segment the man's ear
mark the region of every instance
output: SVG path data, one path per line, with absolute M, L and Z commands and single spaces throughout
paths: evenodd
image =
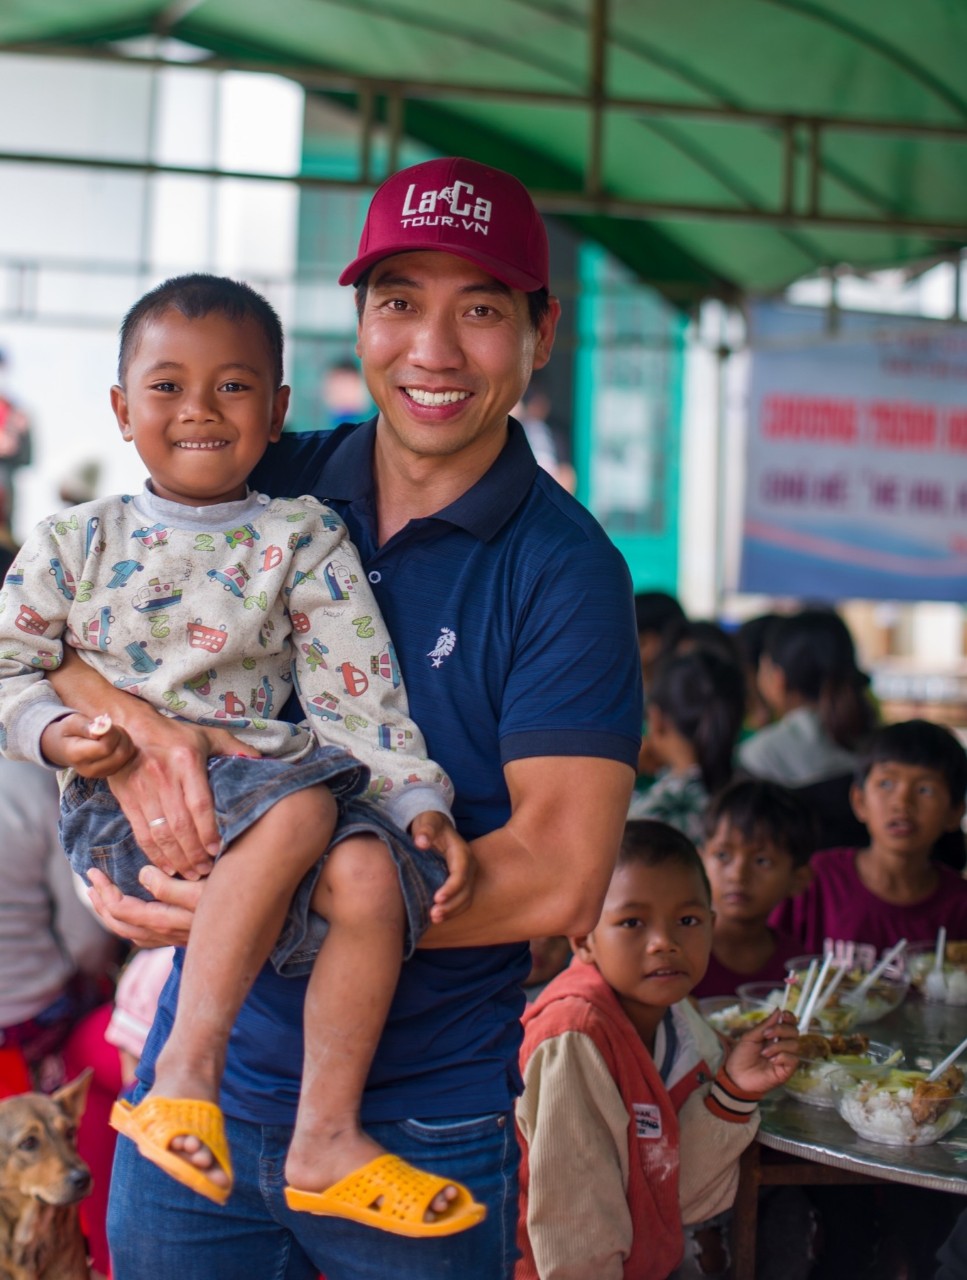
M 111 388 L 110 395 L 111 405 L 120 429 L 123 439 L 129 442 L 133 439 L 133 435 L 130 424 L 126 394 L 120 385 L 115 384 Z
M 548 363 L 553 346 L 557 327 L 561 312 L 561 305 L 558 298 L 552 295 L 548 298 L 548 308 L 538 325 L 533 364 L 535 370 L 542 368 Z
M 952 806 L 949 822 L 945 829 L 949 832 L 957 830 L 961 827 L 965 812 L 965 803 L 961 802 L 958 806 Z
M 572 951 L 576 958 L 586 964 L 594 963 L 593 948 L 593 933 L 583 935 L 569 936 L 568 940 Z

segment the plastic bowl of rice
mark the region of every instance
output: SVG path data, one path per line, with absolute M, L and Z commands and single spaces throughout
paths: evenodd
M 699 999 L 698 1008 L 704 1019 L 717 1031 L 731 1038 L 737 1038 L 768 1016 L 768 1011 L 762 1008 L 750 1009 L 744 1008 L 738 994 L 728 996 L 712 996 Z
M 843 1046 L 857 1051 L 840 1053 L 831 1051 L 829 1057 L 801 1057 L 796 1070 L 784 1085 L 785 1091 L 798 1101 L 810 1106 L 831 1109 L 836 1106 L 833 1083 L 840 1072 L 855 1080 L 875 1080 L 885 1078 L 892 1067 L 902 1060 L 892 1046 L 876 1042 L 867 1042 L 866 1047 Z
M 905 958 L 906 969 L 912 986 L 926 1001 L 956 1006 L 967 1006 L 967 942 L 955 941 L 947 943 L 946 953 L 940 972 L 940 982 L 935 978 L 928 979 L 928 975 L 935 971 L 935 943 L 929 942 L 912 944 L 906 949 Z
M 910 986 L 910 976 L 903 964 L 891 964 L 861 999 L 855 1000 L 854 994 L 870 970 L 863 965 L 855 963 L 848 967 L 820 1018 L 822 1029 L 845 1031 L 856 1025 L 863 1026 L 876 1022 L 899 1006 L 906 997 Z M 823 957 L 807 955 L 793 958 L 786 962 L 786 968 L 792 979 L 793 993 L 789 999 L 792 1007 L 808 971 L 810 961 L 815 960 L 821 965 Z
M 857 1079 L 844 1072 L 838 1073 L 829 1081 L 836 1108 L 843 1120 L 861 1137 L 871 1142 L 897 1147 L 928 1145 L 942 1139 L 956 1127 L 967 1113 L 967 1099 L 958 1091 L 964 1079 L 961 1073 L 958 1088 L 945 1096 L 925 1094 L 927 1073 L 895 1069 L 879 1080 Z
M 738 994 L 743 1010 L 760 1010 L 765 1018 L 774 1008 L 781 1007 L 785 992 L 783 983 L 758 981 L 739 985 Z M 811 1021 L 822 1032 L 844 1032 L 850 1030 L 857 1022 L 859 1009 L 831 1002 Z M 794 987 L 790 990 L 786 1005 L 788 1010 L 794 1013 L 800 992 Z

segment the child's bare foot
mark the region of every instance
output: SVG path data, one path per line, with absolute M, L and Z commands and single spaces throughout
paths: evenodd
M 155 1081 L 145 1099 L 168 1099 L 182 1101 L 198 1101 L 217 1103 L 219 1093 L 213 1083 L 202 1080 L 196 1075 L 177 1071 L 157 1071 Z M 176 1135 L 171 1139 L 168 1149 L 204 1174 L 216 1186 L 228 1189 L 231 1185 L 231 1179 L 211 1149 L 195 1134 Z
M 388 1152 L 360 1130 L 354 1127 L 337 1131 L 327 1130 L 313 1130 L 310 1134 L 296 1128 L 291 1141 L 285 1169 L 286 1181 L 289 1185 L 302 1191 L 321 1192 Z M 451 1202 L 457 1199 L 459 1192 L 455 1186 L 447 1186 L 435 1197 L 424 1215 L 424 1221 L 432 1222 L 446 1212 Z M 383 1197 L 378 1197 L 372 1207 L 379 1208 Z
M 195 1135 L 175 1136 L 170 1143 L 169 1150 L 185 1159 L 190 1164 L 203 1173 L 216 1185 L 228 1189 L 232 1182 L 210 1149 Z

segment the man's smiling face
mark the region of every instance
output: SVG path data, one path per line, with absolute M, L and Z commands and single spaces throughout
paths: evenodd
M 396 255 L 380 262 L 372 269 L 359 322 L 357 347 L 366 381 L 380 412 L 380 425 L 394 447 L 414 457 L 445 457 L 466 452 L 488 466 L 504 444 L 508 414 L 526 387 L 533 369 L 544 366 L 550 354 L 559 308 L 553 299 L 548 314 L 535 330 L 531 322 L 525 293 L 508 287 L 467 260 L 444 252 L 424 251 Z

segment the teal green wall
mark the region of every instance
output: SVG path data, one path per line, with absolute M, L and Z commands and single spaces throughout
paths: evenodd
M 601 247 L 586 242 L 579 254 L 578 332 L 575 365 L 574 459 L 578 478 L 577 496 L 596 515 L 628 562 L 636 589 L 661 589 L 676 592 L 678 579 L 681 416 L 686 319 L 651 289 L 641 284 Z

